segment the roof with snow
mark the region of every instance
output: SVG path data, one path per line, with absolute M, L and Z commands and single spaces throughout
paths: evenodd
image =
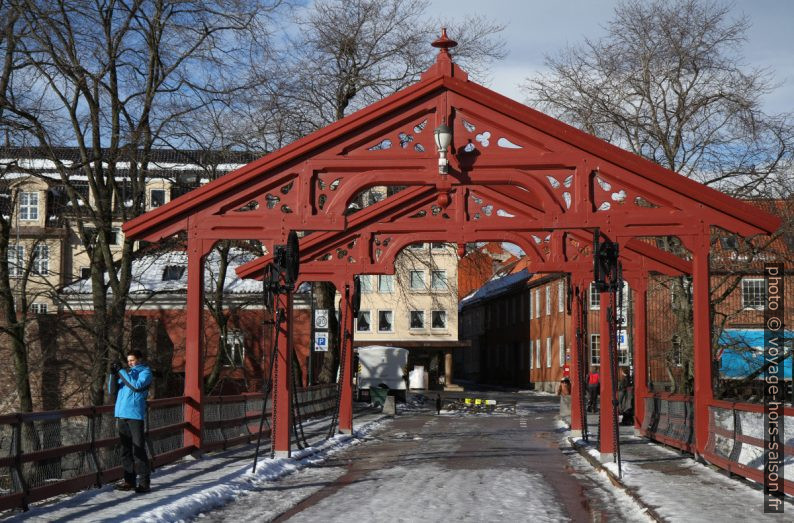
M 494 278 L 489 281 L 478 290 L 462 299 L 460 303 L 460 308 L 471 306 L 477 303 L 509 292 L 518 286 L 526 283 L 532 275 L 526 268 L 518 272 L 501 277 Z

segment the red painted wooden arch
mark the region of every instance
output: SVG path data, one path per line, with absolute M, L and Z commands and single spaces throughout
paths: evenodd
M 489 240 L 516 242 L 531 258 L 534 271 L 571 271 L 576 281 L 589 281 L 590 263 L 584 245 L 595 227 L 622 244 L 627 271 L 641 280 L 648 270 L 693 273 L 695 302 L 696 446 L 702 451 L 707 433 L 707 408 L 711 395 L 708 241 L 709 227 L 715 226 L 744 236 L 774 232 L 781 222 L 775 217 L 618 148 L 470 81 L 442 49 L 435 64 L 413 85 L 165 205 L 126 223 L 123 228 L 128 239 L 154 241 L 185 230 L 188 234 L 188 300 L 186 386 L 189 426 L 185 437 L 200 447 L 202 434 L 201 285 L 203 258 L 217 239 L 261 240 L 270 252 L 274 243 L 283 243 L 290 230 L 313 231 L 302 240 L 305 278 L 349 283 L 354 273 L 391 273 L 395 256 L 406 244 L 427 240 L 460 243 Z M 691 262 L 679 260 L 635 238 L 657 235 L 680 235 L 694 256 Z M 445 122 L 453 129 L 449 175 L 440 176 L 432 129 Z M 408 188 L 358 212 L 349 213 L 350 202 L 362 191 L 373 186 L 400 186 Z M 268 260 L 260 259 L 239 269 L 240 276 L 255 276 Z M 285 413 L 279 423 L 288 419 L 289 409 L 280 404 L 274 410 Z M 281 426 L 280 451 L 289 452 Z M 286 369 L 286 347 L 279 346 L 279 355 Z M 339 424 L 352 429 L 345 410 Z M 351 397 L 347 380 L 343 388 L 345 403 Z M 609 454 L 612 444 L 604 438 L 601 449 Z M 278 390 L 287 391 L 285 376 Z

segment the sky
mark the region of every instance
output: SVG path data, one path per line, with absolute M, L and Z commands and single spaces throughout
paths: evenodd
M 555 53 L 566 46 L 580 43 L 587 37 L 594 39 L 604 34 L 603 27 L 611 18 L 617 0 L 431 0 L 428 14 L 442 18 L 451 16 L 457 19 L 469 14 L 480 14 L 506 25 L 503 35 L 508 53 L 506 58 L 494 66 L 489 87 L 513 99 L 524 101 L 518 85 L 528 76 L 544 69 L 544 56 Z M 766 113 L 794 112 L 794 40 L 791 29 L 794 19 L 794 0 L 735 0 L 733 10 L 737 16 L 746 15 L 751 22 L 744 51 L 745 63 L 751 67 L 768 68 L 779 87 L 763 99 Z

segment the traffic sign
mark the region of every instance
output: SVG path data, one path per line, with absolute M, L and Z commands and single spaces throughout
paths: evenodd
M 328 332 L 315 332 L 315 337 L 314 350 L 317 352 L 328 352 Z
M 316 309 L 314 312 L 314 323 L 315 329 L 327 330 L 329 327 L 329 309 Z

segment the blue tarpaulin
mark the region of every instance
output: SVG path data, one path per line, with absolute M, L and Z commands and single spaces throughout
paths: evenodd
M 743 378 L 763 367 L 764 330 L 758 329 L 726 329 L 719 338 L 719 347 L 723 351 L 720 360 L 720 378 Z M 792 353 L 791 344 L 794 339 L 794 331 L 786 331 L 786 357 L 784 363 L 784 375 L 787 380 L 792 380 Z M 763 379 L 763 373 L 759 373 L 756 379 Z

